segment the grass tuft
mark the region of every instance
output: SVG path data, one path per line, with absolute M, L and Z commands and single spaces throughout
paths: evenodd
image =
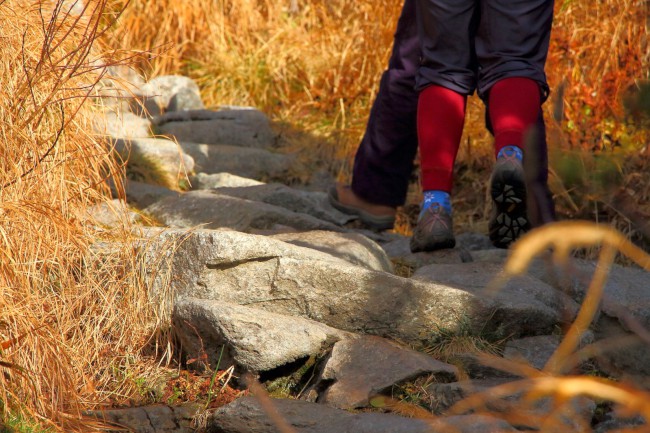
M 106 0 L 94 0 L 74 5 L 66 1 L 5 0 L 1 3 L 0 74 L 4 83 L 0 88 L 0 135 L 2 154 L 0 166 L 0 341 L 4 341 L 0 355 L 0 410 L 3 420 L 25 420 L 24 425 L 39 425 L 31 431 L 90 431 L 81 420 L 82 410 L 124 402 L 137 397 L 137 386 L 129 379 L 134 371 L 151 369 L 153 364 L 139 363 L 144 357 L 141 349 L 153 338 L 157 323 L 163 318 L 150 306 L 145 286 L 138 273 L 140 262 L 133 247 L 129 221 L 124 221 L 123 228 L 108 233 L 98 227 L 88 214 L 88 207 L 110 200 L 108 178 L 120 191 L 123 174 L 106 144 L 93 138 L 91 96 L 106 67 L 113 64 L 111 53 L 103 52 L 97 41 L 111 25 L 113 15 L 106 13 L 108 6 Z
M 475 354 L 481 353 L 500 354 L 508 337 L 502 334 L 499 330 L 488 332 L 482 329 L 475 329 L 472 325 L 468 317 L 464 316 L 458 320 L 457 326 L 453 329 L 450 329 L 438 326 L 434 337 L 423 350 L 431 356 L 444 362 L 449 362 L 459 355 L 470 353 Z

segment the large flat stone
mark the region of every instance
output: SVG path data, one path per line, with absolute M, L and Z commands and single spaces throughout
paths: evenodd
M 249 307 L 210 300 L 191 298 L 184 298 L 176 303 L 173 314 L 174 333 L 178 338 L 184 351 L 189 357 L 196 358 L 203 352 L 207 354 L 209 366 L 215 369 L 221 353 L 221 348 L 225 345 L 226 349 L 219 365 L 221 369 L 234 365 L 248 371 L 259 372 L 267 371 L 311 355 L 317 355 L 348 334 L 313 321 L 297 317 L 284 316 Z
M 504 249 L 487 249 L 483 250 L 475 250 L 469 251 L 473 262 L 489 262 L 502 264 L 505 263 L 508 257 L 509 251 Z
M 641 269 L 616 265 L 612 265 L 606 282 L 602 305 L 602 313 L 619 320 L 624 327 L 631 328 L 626 323 L 627 316 L 631 316 L 636 322 L 647 330 L 650 329 L 650 272 Z M 595 270 L 596 263 L 588 262 L 582 265 L 582 270 L 591 276 Z
M 147 119 L 140 117 L 135 114 L 128 112 L 123 112 L 105 111 L 97 114 L 93 120 L 93 126 L 96 133 L 101 136 L 108 138 L 120 138 L 124 139 L 145 138 L 152 136 L 152 127 L 151 122 Z
M 161 276 L 172 275 L 171 287 L 176 294 L 252 306 L 274 313 L 305 317 L 341 330 L 392 337 L 407 342 L 420 343 L 429 339 L 442 329 L 453 332 L 463 326 L 479 331 L 497 329 L 512 335 L 545 333 L 564 318 L 560 310 L 564 305 L 552 296 L 535 299 L 536 290 L 525 286 L 517 287 L 523 294 L 532 289 L 533 294 L 515 299 L 485 296 L 474 288 L 401 278 L 388 273 L 368 270 L 327 254 L 264 237 L 228 231 L 199 231 L 167 230 L 156 237 L 148 247 L 149 255 L 157 267 L 150 266 L 148 271 Z M 463 325 L 458 318 L 466 318 Z
M 599 368 L 612 377 L 625 378 L 632 380 L 646 389 L 650 388 L 650 361 L 650 345 L 647 340 L 641 338 L 625 329 L 617 319 L 604 315 L 599 320 L 595 329 L 596 341 L 605 340 L 610 344 L 603 345 L 602 351 L 596 357 Z
M 516 314 L 521 322 L 517 326 L 520 331 L 534 335 L 540 334 L 543 328 L 550 332 L 555 324 L 572 321 L 578 310 L 578 306 L 570 297 L 537 279 L 529 276 L 519 276 L 510 279 L 492 295 L 485 291 L 490 284 L 502 271 L 503 267 L 499 264 L 484 262 L 473 263 L 432 265 L 421 268 L 414 274 L 413 278 L 418 280 L 431 282 L 457 288 L 486 300 L 493 300 L 495 308 L 490 315 L 483 317 L 484 323 L 489 326 L 503 314 Z M 507 327 L 500 330 L 505 336 L 510 335 L 510 331 Z
M 647 361 L 650 356 L 650 347 L 646 339 L 635 337 L 636 332 L 647 332 L 650 326 L 650 273 L 642 269 L 617 265 L 612 265 L 607 277 L 599 310 L 593 320 L 596 333 L 596 340 L 609 339 L 615 343 L 613 349 L 606 349 L 598 358 L 600 367 L 609 374 L 618 377 L 629 375 L 639 375 L 646 376 L 650 374 L 650 365 Z M 594 261 L 574 260 L 570 261 L 565 268 L 551 263 L 547 260 L 536 260 L 530 265 L 529 273 L 554 285 L 567 293 L 579 302 L 583 300 L 594 274 L 597 265 Z
M 444 249 L 430 252 L 424 252 L 412 253 L 410 249 L 410 238 L 405 237 L 382 245 L 382 247 L 390 259 L 396 263 L 407 266 L 413 269 L 417 269 L 434 264 L 455 264 L 468 262 L 472 261 L 472 257 L 468 251 L 463 248 Z
M 493 378 L 481 380 L 470 380 L 459 382 L 431 384 L 426 390 L 430 398 L 430 406 L 434 412 L 443 414 L 451 407 L 474 394 L 480 393 L 482 397 L 480 406 L 475 409 L 496 415 L 505 414 L 505 418 L 518 428 L 537 431 L 546 421 L 548 426 L 554 426 L 548 431 L 584 431 L 582 427 L 590 424 L 596 407 L 595 403 L 591 400 L 583 397 L 576 397 L 557 405 L 551 398 L 537 398 L 531 399 L 523 398 L 527 385 L 523 381 L 519 386 L 513 379 L 503 378 Z M 517 392 L 506 395 L 498 395 L 494 390 L 503 385 L 518 387 Z M 508 415 L 517 415 L 509 419 Z
M 507 343 L 504 350 L 504 357 L 516 361 L 525 363 L 541 371 L 561 343 L 562 337 L 558 335 L 547 335 L 545 336 L 535 336 L 512 340 Z M 586 331 L 581 340 L 577 349 L 589 344 L 593 343 L 594 337 L 592 331 Z
M 458 373 L 456 367 L 440 362 L 425 354 L 400 346 L 382 338 L 371 336 L 342 340 L 335 344 L 331 354 L 324 366 L 320 379 L 335 382 L 319 397 L 319 402 L 343 409 L 351 409 L 368 405 L 370 398 L 389 389 L 394 385 L 426 375 L 434 375 L 438 381 L 448 382 L 457 379 Z
M 299 232 L 285 233 L 273 235 L 271 237 L 291 244 L 317 250 L 345 260 L 354 265 L 359 265 L 371 270 L 389 272 L 393 271 L 392 263 L 378 244 L 364 236 L 357 233 L 345 233 L 326 231 L 310 231 L 308 232 Z
M 139 87 L 144 84 L 144 80 L 141 75 L 132 66 L 126 65 L 113 65 L 102 68 L 102 72 L 105 72 L 95 88 L 96 95 L 98 96 L 98 105 L 104 109 L 116 112 L 126 112 L 130 110 L 130 105 L 134 99 Z
M 627 318 L 631 317 L 646 329 L 650 329 L 650 276 L 650 272 L 638 268 L 621 266 L 613 264 L 610 268 L 604 287 L 601 309 L 604 314 L 617 319 L 624 325 Z M 577 259 L 570 260 L 567 266 L 561 266 L 553 263 L 549 257 L 535 259 L 530 265 L 527 273 L 541 280 L 560 288 L 579 301 L 583 299 L 590 284 L 597 266 L 597 262 Z
M 293 245 L 263 236 L 248 234 L 227 230 L 143 228 L 143 240 L 138 246 L 146 261 L 145 271 L 150 282 L 153 296 L 161 295 L 171 290 L 174 297 L 194 297 L 204 299 L 221 300 L 212 296 L 213 292 L 208 286 L 206 279 L 213 273 L 223 271 L 224 284 L 232 284 L 233 291 L 238 290 L 236 286 L 251 277 L 246 285 L 253 288 L 260 283 L 262 293 L 266 288 L 267 282 L 272 278 L 279 263 L 280 258 L 315 262 L 330 261 L 337 265 L 347 265 L 345 261 L 326 253 Z M 242 305 L 248 304 L 243 301 L 234 303 Z
M 198 173 L 194 176 L 190 176 L 189 179 L 193 189 L 197 190 L 204 189 L 211 189 L 225 187 L 244 187 L 262 185 L 264 184 L 259 181 L 231 174 L 226 172 L 216 173 L 211 174 L 203 173 Z
M 440 383 L 434 383 L 426 387 L 426 394 L 428 398 L 427 405 L 435 414 L 443 414 L 455 404 L 471 395 L 475 393 L 487 391 L 491 388 L 511 382 L 516 379 L 510 378 L 492 378 L 488 379 L 466 380 L 460 382 Z
M 340 227 L 306 214 L 296 212 L 272 205 L 228 196 L 212 191 L 199 190 L 187 192 L 178 196 L 165 198 L 154 203 L 146 208 L 147 212 L 165 225 L 176 227 L 190 227 L 201 226 L 214 229 L 225 228 L 241 231 L 249 231 L 255 229 L 270 229 L 278 225 L 303 230 L 326 230 L 341 231 Z
M 141 221 L 141 216 L 129 209 L 124 201 L 115 199 L 108 202 L 102 202 L 87 209 L 87 213 L 93 222 L 102 226 L 110 228 L 118 227 L 122 227 L 125 225 L 130 225 Z
M 484 234 L 473 232 L 466 232 L 455 235 L 457 247 L 463 248 L 471 252 L 475 251 L 492 249 L 496 249 L 492 244 L 488 236 Z
M 101 430 L 110 433 L 128 431 L 136 433 L 185 433 L 190 431 L 193 418 L 200 408 L 194 405 L 173 407 L 162 405 L 133 408 L 115 409 L 88 412 L 86 415 L 99 419 L 109 425 Z
M 147 97 L 153 98 L 158 106 L 160 107 L 162 112 L 171 112 L 193 110 L 200 110 L 204 109 L 204 105 L 201 99 L 200 91 L 198 85 L 191 79 L 187 77 L 175 75 L 156 76 L 146 83 L 140 86 L 140 93 Z
M 156 176 L 162 176 L 168 178 L 172 184 L 177 184 L 177 179 L 185 177 L 186 174 L 193 171 L 195 166 L 194 159 L 182 151 L 177 144 L 170 140 L 155 138 L 134 138 L 132 139 L 116 139 L 114 142 L 115 149 L 127 162 L 128 171 L 138 174 L 146 180 L 148 178 L 152 179 Z
M 154 124 L 159 133 L 175 137 L 178 141 L 211 144 L 216 144 L 258 148 L 270 148 L 274 146 L 277 135 L 272 131 L 268 117 L 260 111 L 250 107 L 229 107 L 229 108 L 217 111 L 201 110 L 194 110 L 179 112 L 173 112 L 154 118 Z
M 354 228 L 354 232 L 361 234 L 376 242 L 381 245 L 405 238 L 405 236 L 400 234 L 389 231 L 382 231 L 378 232 L 373 230 L 367 229 L 360 229 Z
M 142 209 L 162 199 L 170 197 L 178 197 L 181 193 L 162 186 L 149 184 L 131 180 L 127 180 L 124 186 L 127 202 L 128 202 Z
M 446 433 L 452 431 L 456 433 L 494 433 L 515 430 L 502 420 L 479 415 L 452 417 L 436 420 L 424 420 L 379 413 L 360 413 L 356 414 L 318 404 L 295 400 L 278 400 L 271 401 L 280 417 L 299 433 Z M 279 431 L 256 399 L 249 397 L 244 397 L 215 411 L 207 421 L 207 433 L 275 433 Z
M 328 199 L 327 194 L 320 192 L 313 192 L 303 191 L 280 184 L 276 183 L 267 184 L 242 187 L 224 187 L 216 189 L 218 193 L 248 200 L 261 202 L 284 208 L 292 211 L 311 215 L 315 217 L 338 225 L 342 225 L 354 219 L 352 216 L 343 213 L 332 207 Z
M 241 147 L 229 145 L 205 144 L 183 141 L 178 144 L 185 153 L 193 157 L 196 165 L 196 171 L 203 172 L 209 174 L 226 172 L 243 177 L 258 180 L 267 180 L 281 177 L 289 171 L 294 163 L 295 158 L 291 155 L 275 153 L 265 149 Z

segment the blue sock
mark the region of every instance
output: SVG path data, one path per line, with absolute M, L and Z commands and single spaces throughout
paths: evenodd
M 523 152 L 521 148 L 517 146 L 511 145 L 507 146 L 504 146 L 498 153 L 497 158 L 505 157 L 506 156 L 510 157 L 514 155 L 519 161 L 523 161 Z
M 435 204 L 442 206 L 450 215 L 452 211 L 450 199 L 450 195 L 448 192 L 439 190 L 428 190 L 423 192 L 424 199 L 423 200 L 421 212 L 423 212 L 430 207 Z

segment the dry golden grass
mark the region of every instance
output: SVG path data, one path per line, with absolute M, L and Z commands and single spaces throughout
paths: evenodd
M 128 400 L 138 392 L 135 376 L 146 377 L 147 364 L 141 362 L 140 349 L 150 336 L 157 318 L 135 273 L 138 264 L 129 246 L 105 254 L 91 248 L 101 236 L 83 211 L 87 206 L 106 200 L 105 177 L 119 172 L 103 146 L 88 135 L 89 119 L 84 103 L 97 79 L 99 55 L 92 48 L 100 27 L 112 18 L 100 15 L 104 10 L 119 11 L 126 1 L 92 0 L 82 21 L 59 10 L 53 21 L 45 2 L 0 0 L 0 20 L 4 23 L 0 43 L 0 67 L 3 79 L 0 98 L 2 152 L 0 176 L 0 287 L 3 303 L 0 332 L 0 398 L 3 410 L 27 414 L 68 430 L 76 429 L 79 410 L 98 404 Z M 314 149 L 334 159 L 331 165 L 346 174 L 388 56 L 400 2 L 358 2 L 313 0 L 299 4 L 297 11 L 288 10 L 288 4 L 259 0 L 225 1 L 194 0 L 186 2 L 132 0 L 108 41 L 115 48 L 165 52 L 145 65 L 149 74 L 186 72 L 198 80 L 209 104 L 252 104 L 265 110 L 276 120 L 287 122 L 328 138 L 335 149 Z M 622 111 L 617 97 L 634 79 L 643 78 L 648 66 L 647 3 L 629 0 L 592 3 L 578 0 L 559 2 L 548 72 L 553 86 L 567 79 L 565 102 L 566 126 L 551 145 L 603 149 L 604 130 L 632 152 L 639 150 L 644 134 L 619 121 Z M 646 395 L 608 382 L 599 388 L 596 380 L 550 376 L 526 386 L 539 395 L 578 393 L 629 403 L 627 408 L 647 414 Z M 478 101 L 472 100 L 459 161 L 471 173 L 489 166 L 491 152 Z M 466 199 L 475 215 L 481 213 L 482 200 Z M 463 182 L 481 185 L 481 177 L 468 174 Z M 124 232 L 109 235 L 122 241 L 130 240 Z
M 371 100 L 376 90 L 376 83 L 388 57 L 400 3 L 383 0 L 378 2 L 317 1 L 301 2 L 297 12 L 289 12 L 289 3 L 252 0 L 215 2 L 203 0 L 188 2 L 131 2 L 125 11 L 115 32 L 114 44 L 120 47 L 127 46 L 142 49 L 165 46 L 171 50 L 152 60 L 151 73 L 186 73 L 199 81 L 207 105 L 248 104 L 262 108 L 275 119 L 304 127 L 313 134 L 331 137 L 343 133 L 358 137 Z M 355 144 L 347 137 L 339 137 L 338 160 L 349 156 Z
M 117 48 L 157 51 L 160 55 L 142 67 L 150 74 L 185 72 L 200 80 L 206 99 L 212 104 L 249 103 L 267 110 L 273 117 L 325 128 L 328 132 L 345 131 L 352 125 L 362 124 L 388 57 L 401 2 L 356 2 L 311 0 L 299 3 L 295 10 L 290 10 L 290 2 L 271 2 L 267 0 L 221 1 L 194 0 L 187 2 L 160 1 L 156 2 L 114 0 L 117 8 L 128 5 L 115 30 L 113 42 Z M 558 1 L 547 70 L 553 88 L 566 81 L 566 119 L 579 129 L 583 123 L 592 125 L 611 115 L 622 116 L 621 94 L 636 81 L 646 79 L 650 59 L 646 26 L 647 4 L 634 0 L 617 0 L 596 3 L 576 0 Z M 470 122 L 482 125 L 482 118 L 470 116 Z M 592 144 L 592 138 L 585 143 L 571 141 L 571 145 Z M 581 131 L 586 134 L 599 132 L 603 135 L 612 131 Z
M 568 126 L 564 130 L 572 147 L 611 150 L 614 145 L 640 150 L 647 142 L 648 136 L 640 131 L 636 134 L 626 128 L 625 122 L 613 122 L 624 117 L 623 98 L 629 88 L 649 78 L 648 74 L 650 63 L 650 41 L 648 37 L 648 3 L 634 0 L 615 0 L 604 2 L 591 2 L 572 0 L 558 2 L 557 11 L 547 69 L 551 82 L 557 85 L 565 80 L 565 120 Z
M 89 97 L 106 61 L 94 45 L 106 21 L 104 0 L 89 1 L 82 16 L 67 13 L 63 1 L 6 0 L 0 3 L 0 20 L 3 24 L 0 42 L 0 119 L 1 152 L 0 170 L 0 339 L 2 346 L 0 353 L 0 410 L 5 421 L 9 415 L 35 420 L 66 431 L 80 430 L 80 410 L 132 397 L 136 390 L 131 376 L 146 368 L 141 365 L 127 369 L 125 363 L 141 358 L 140 349 L 153 334 L 156 316 L 136 272 L 138 265 L 126 222 L 125 229 L 104 233 L 94 225 L 87 212 L 89 206 L 108 200 L 107 177 L 112 177 L 119 187 L 121 170 L 110 156 L 109 149 L 91 136 Z M 113 245 L 109 250 L 97 247 L 102 239 Z

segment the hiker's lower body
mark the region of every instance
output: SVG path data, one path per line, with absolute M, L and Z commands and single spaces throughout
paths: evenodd
M 476 90 L 488 108 L 488 119 L 494 135 L 494 149 L 496 161 L 490 181 L 493 211 L 489 224 L 490 239 L 495 246 L 506 248 L 531 227 L 527 214 L 528 200 L 523 162 L 527 138 L 540 116 L 541 104 L 549 94 L 544 70 L 548 49 L 553 13 L 553 0 L 416 0 L 416 12 L 422 59 L 416 77 L 416 88 L 419 92 L 417 123 L 423 197 L 422 211 L 411 244 L 412 251 L 423 251 L 449 247 L 455 244 L 452 225 L 452 210 L 450 197 L 453 185 L 453 170 L 464 126 L 467 96 Z
M 429 76 L 437 81 L 436 75 L 426 68 L 420 77 L 418 73 L 421 57 L 420 41 L 417 29 L 416 0 L 406 0 L 398 24 L 388 68 L 382 75 L 379 91 L 372 107 L 365 133 L 356 153 L 350 193 L 363 202 L 389 209 L 404 204 L 413 169 L 413 164 L 418 147 L 417 128 L 417 118 L 418 92 L 416 88 L 416 75 L 421 87 Z M 533 227 L 555 220 L 554 206 L 547 184 L 547 149 L 544 120 L 540 109 L 534 130 L 534 139 L 530 140 L 531 149 L 527 149 L 527 154 L 536 156 L 526 164 L 526 174 L 528 197 L 528 215 Z M 493 67 L 490 74 L 484 74 L 479 84 L 478 73 L 474 82 L 467 81 L 463 91 L 469 94 L 478 86 L 480 94 L 486 95 L 495 77 L 501 77 L 505 73 L 503 67 Z M 486 126 L 492 131 L 490 116 L 486 111 Z M 547 93 L 547 87 L 541 86 L 542 92 Z M 539 76 L 531 73 L 532 78 Z

